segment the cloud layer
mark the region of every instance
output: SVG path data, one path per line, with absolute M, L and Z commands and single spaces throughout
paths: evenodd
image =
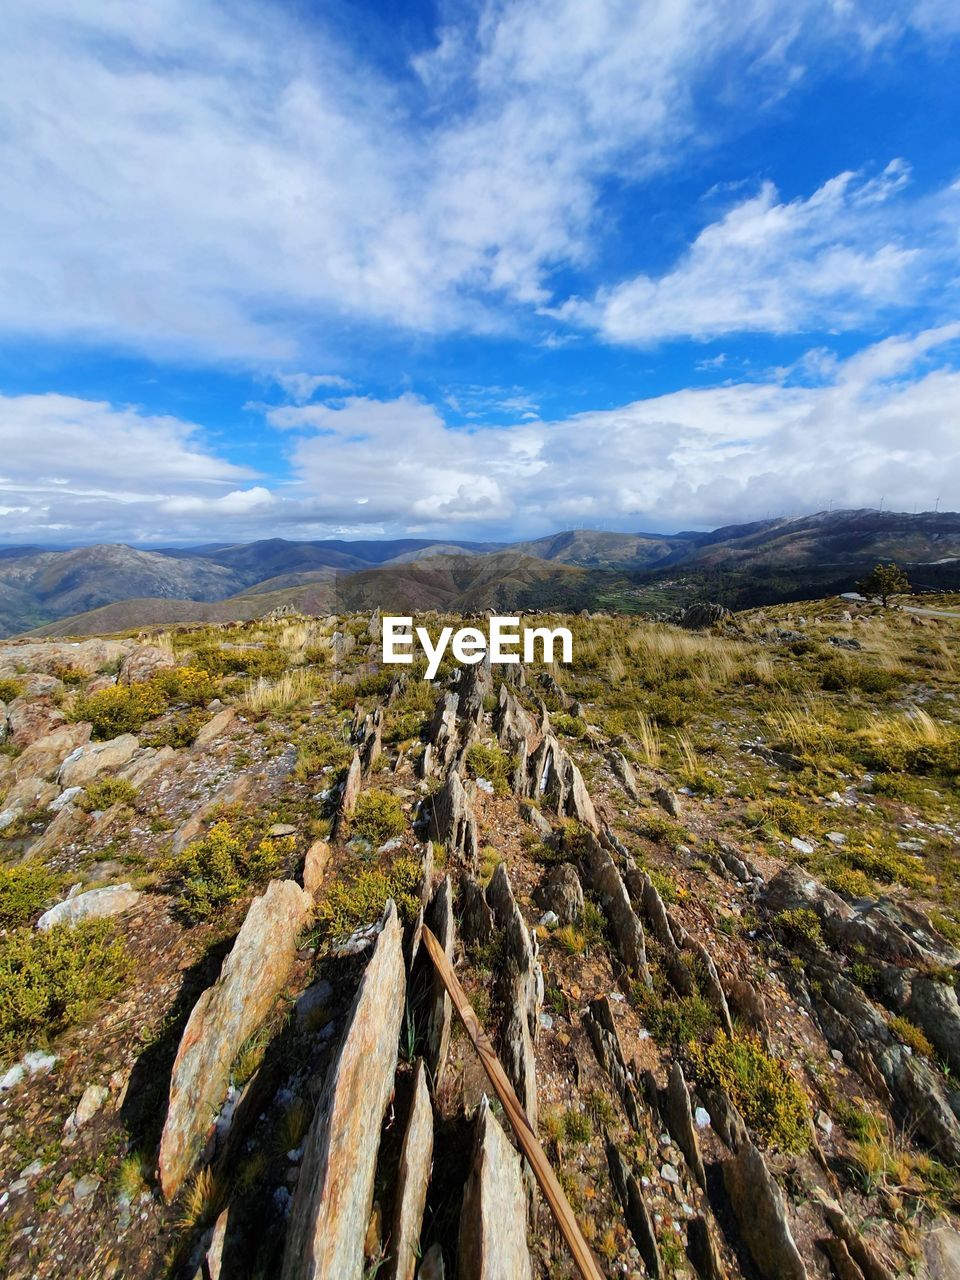
M 783 203 L 769 185 L 705 230 L 668 275 L 617 283 L 598 279 L 590 307 L 567 306 L 552 274 L 559 268 L 593 277 L 599 243 L 618 231 L 606 218 L 602 190 L 608 181 L 637 187 L 722 136 L 726 118 L 758 112 L 839 58 L 867 58 L 891 46 L 910 24 L 934 40 L 950 32 L 950 5 L 888 3 L 882 22 L 866 0 L 744 0 L 649 0 L 626 6 L 616 0 L 516 0 L 467 6 L 431 47 L 414 51 L 401 74 L 388 76 L 331 30 L 300 24 L 277 5 L 192 0 L 154 0 L 147 6 L 96 0 L 79 7 L 64 0 L 12 0 L 0 49 L 0 153 L 7 205 L 0 231 L 0 331 L 123 345 L 155 355 L 228 358 L 258 363 L 297 361 L 322 322 L 352 320 L 426 333 L 489 332 L 536 321 L 539 310 L 594 324 L 610 341 L 636 341 L 764 326 L 779 330 L 871 313 L 897 296 L 916 248 L 870 211 L 870 185 L 843 175 L 808 199 Z M 728 288 L 743 249 L 746 272 Z M 714 104 L 707 119 L 699 102 L 707 91 Z M 765 277 L 771 269 L 782 273 L 779 291 Z M 883 181 L 892 189 L 904 172 L 895 169 Z
M 289 456 L 291 480 L 277 487 L 220 459 L 190 424 L 61 396 L 8 398 L 0 404 L 0 531 L 7 540 L 25 541 L 53 529 L 64 540 L 190 541 L 210 538 L 358 536 L 407 530 L 433 534 L 514 538 L 576 525 L 673 531 L 679 522 L 700 527 L 835 506 L 896 505 L 930 510 L 938 496 L 960 490 L 960 435 L 956 428 L 960 375 L 947 356 L 960 350 L 960 323 L 878 343 L 841 362 L 814 351 L 797 369 L 776 371 L 761 381 L 682 391 L 552 422 L 520 421 L 510 427 L 452 428 L 433 407 L 410 393 L 385 402 L 355 395 L 325 404 L 295 404 L 267 409 L 267 418 Z M 797 382 L 816 368 L 816 385 Z

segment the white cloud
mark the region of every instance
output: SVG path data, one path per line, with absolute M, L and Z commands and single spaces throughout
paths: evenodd
M 323 374 L 319 375 L 302 372 L 294 373 L 277 373 L 273 379 L 294 402 L 303 403 L 311 399 L 320 388 L 327 388 L 331 390 L 345 390 L 351 387 L 350 381 L 339 375 Z
M 960 323 L 879 342 L 842 361 L 820 348 L 789 370 L 775 370 L 763 380 L 684 390 L 551 422 L 518 422 L 508 427 L 450 427 L 435 408 L 411 393 L 384 402 L 357 395 L 325 403 L 269 407 L 265 412 L 289 458 L 290 477 L 274 485 L 218 458 L 191 424 L 59 395 L 0 399 L 0 499 L 3 539 L 208 541 L 221 538 L 363 536 L 406 532 L 506 538 L 538 534 L 578 524 L 635 529 L 701 527 L 833 506 L 889 506 L 930 508 L 939 492 L 942 506 L 960 507 L 960 435 L 955 428 L 960 376 L 947 357 L 960 346 Z M 38 482 L 53 464 L 58 475 Z
M 885 205 L 909 181 L 909 166 L 896 158 L 876 177 L 865 180 L 847 171 L 830 180 L 806 199 L 782 202 L 773 184 L 766 181 L 757 194 L 735 205 L 719 220 L 704 228 L 679 261 L 659 278 L 642 274 L 611 289 L 601 290 L 593 302 L 572 301 L 560 313 L 593 326 L 609 341 L 642 344 L 677 338 L 707 339 L 735 332 L 791 332 L 858 327 L 886 308 L 918 301 L 924 287 L 921 252 L 897 233 L 904 219 L 891 217 Z
M 598 217 L 603 179 L 640 182 L 722 133 L 724 113 L 754 112 L 802 72 L 894 36 L 904 24 L 868 32 L 871 5 L 807 0 L 785 7 L 777 0 L 647 0 L 626 6 L 616 0 L 486 0 L 439 34 L 437 48 L 415 57 L 423 93 L 386 77 L 330 32 L 266 2 L 225 6 L 213 0 L 152 0 L 148 7 L 103 0 L 13 0 L 5 8 L 0 60 L 0 157 L 6 194 L 0 237 L 0 330 L 119 343 L 151 352 L 241 358 L 269 367 L 298 360 L 319 320 L 359 319 L 427 332 L 501 329 L 515 309 L 551 305 L 551 271 L 557 266 L 589 267 L 603 228 Z M 866 293 L 865 277 L 879 271 L 881 287 L 902 270 L 901 250 L 821 260 Z M 705 129 L 696 103 L 705 94 L 715 102 Z M 930 27 L 937 0 L 918 7 Z M 636 326 L 611 312 L 610 329 Z M 775 322 L 790 303 L 768 306 Z

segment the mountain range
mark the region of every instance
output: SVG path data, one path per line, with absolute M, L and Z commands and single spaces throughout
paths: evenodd
M 286 605 L 311 614 L 378 606 L 390 611 L 605 607 L 650 612 L 703 594 L 737 608 L 848 589 L 878 560 L 893 559 L 905 566 L 915 587 L 960 588 L 960 512 L 910 514 L 871 510 L 842 510 L 669 535 L 572 530 L 511 544 L 437 539 L 287 541 L 279 538 L 242 543 L 144 549 L 117 543 L 59 549 L 12 546 L 0 549 L 0 636 L 32 631 L 48 634 L 96 634 L 155 624 L 252 618 Z

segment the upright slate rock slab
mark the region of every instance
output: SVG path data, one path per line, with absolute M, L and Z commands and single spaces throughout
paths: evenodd
M 807 1272 L 789 1227 L 783 1194 L 756 1147 L 748 1142 L 743 1145 L 737 1155 L 722 1163 L 724 1183 L 742 1235 L 761 1274 L 767 1280 L 807 1280 Z
M 414 1280 L 418 1256 L 418 1249 L 431 1168 L 433 1148 L 433 1116 L 423 1059 L 417 1063 L 412 1104 L 402 1147 L 397 1177 L 396 1201 L 390 1246 L 392 1257 L 390 1273 L 392 1280 Z
M 286 981 L 294 959 L 298 937 L 312 910 L 312 898 L 293 881 L 272 881 L 264 894 L 253 901 L 217 982 L 203 993 L 194 1007 L 184 1031 L 172 1072 L 169 1106 L 160 1146 L 159 1171 L 162 1194 L 169 1200 L 174 1197 L 200 1155 L 228 1092 L 231 1065 L 244 1041 L 260 1026 Z
M 478 853 L 478 835 L 472 800 L 472 786 L 468 792 L 457 772 L 451 772 L 442 786 L 432 797 L 429 833 L 431 839 L 446 844 L 449 851 L 471 870 L 475 865 Z
M 446 1064 L 451 1032 L 452 1014 L 452 1003 L 437 969 L 431 964 L 431 983 L 427 1016 L 425 1057 L 435 1088 L 441 1082 Z M 452 963 L 455 935 L 455 923 L 451 880 L 448 874 L 436 889 L 426 915 L 426 922 L 436 937 L 447 957 Z
M 610 923 L 613 936 L 619 955 L 628 970 L 637 975 L 650 987 L 652 981 L 647 966 L 644 934 L 640 922 L 633 909 L 623 880 L 610 854 L 592 834 L 588 833 L 583 843 L 582 864 L 586 880 L 598 897 Z
M 405 970 L 402 952 L 402 931 L 393 901 L 387 903 L 383 925 L 351 1009 L 344 1035 L 329 1072 L 304 1147 L 304 1160 L 292 1207 L 281 1274 L 283 1280 L 361 1280 L 364 1267 L 364 1239 L 371 1211 L 382 1120 L 393 1091 L 405 991 Z
M 485 1096 L 479 1108 L 472 1164 L 464 1192 L 459 1231 L 459 1280 L 532 1280 L 532 1269 L 526 1239 L 526 1198 L 520 1157 L 512 1147 L 490 1110 Z

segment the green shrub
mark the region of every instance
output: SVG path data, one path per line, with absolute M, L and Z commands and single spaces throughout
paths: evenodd
M 272 838 L 260 836 L 252 824 L 221 819 L 201 838 L 187 846 L 174 861 L 175 874 L 182 884 L 181 896 L 185 910 L 192 919 L 199 920 L 213 916 L 243 895 L 249 886 L 261 883 L 275 874 L 281 867 L 284 857 L 292 853 L 295 843 L 293 837 Z
M 114 935 L 109 921 L 86 921 L 73 928 L 61 926 L 47 931 L 19 929 L 0 939 L 0 1050 L 17 1052 L 39 1035 L 52 1035 L 85 1019 L 98 1002 L 119 991 L 129 967 L 122 939 Z
M 468 750 L 466 760 L 469 771 L 476 778 L 484 778 L 492 784 L 496 795 L 500 796 L 510 793 L 510 777 L 514 764 L 513 758 L 496 745 L 475 743 Z
M 0 928 L 10 928 L 31 923 L 50 903 L 56 892 L 59 879 L 41 862 L 33 860 L 11 866 L 0 866 Z
M 104 777 L 88 784 L 84 794 L 79 801 L 79 807 L 87 812 L 102 811 L 118 804 L 131 805 L 138 795 L 138 789 L 128 780 L 116 777 Z
M 329 767 L 338 773 L 347 768 L 352 758 L 354 750 L 352 746 L 330 733 L 323 731 L 318 731 L 301 743 L 298 748 L 296 771 L 296 778 L 302 782 L 307 781 Z
M 935 1057 L 935 1048 L 921 1028 L 902 1016 L 896 1016 L 889 1020 L 888 1026 L 901 1042 L 910 1047 L 913 1052 L 923 1057 L 931 1059 Z
M 555 731 L 566 736 L 581 739 L 587 734 L 587 726 L 584 720 L 579 717 L 560 712 L 552 715 L 552 725 Z
M 873 666 L 858 660 L 836 657 L 824 664 L 820 672 L 821 685 L 825 690 L 845 692 L 855 689 L 870 693 L 880 693 L 888 691 L 898 683 L 896 675 L 880 667 Z
M 649 813 L 639 815 L 636 821 L 636 830 L 638 834 L 648 839 L 664 844 L 673 849 L 678 848 L 686 839 L 686 831 L 680 824 L 658 814 Z
M 166 668 L 157 673 L 150 682 L 161 692 L 167 704 L 174 705 L 204 706 L 215 697 L 217 690 L 217 683 L 207 670 L 190 666 Z
M 173 713 L 161 724 L 140 738 L 142 745 L 156 748 L 169 747 L 180 749 L 190 746 L 209 717 L 205 709 L 198 706 L 191 706 Z
M 375 847 L 403 834 L 407 827 L 406 817 L 399 797 L 380 789 L 371 789 L 360 793 L 350 824 L 352 834 L 370 841 Z
M 0 678 L 0 702 L 7 703 L 12 701 L 22 694 L 25 686 L 23 682 L 12 678 Z
M 819 918 L 812 909 L 801 907 L 782 911 L 774 917 L 773 924 L 793 942 L 816 949 L 823 949 L 824 941 Z
M 89 721 L 92 726 L 92 736 L 96 739 L 109 739 L 125 733 L 136 732 L 146 722 L 161 714 L 167 704 L 163 692 L 151 680 L 139 684 L 110 686 L 93 694 L 78 696 L 69 717 L 75 721 Z
M 401 854 L 390 862 L 382 863 L 374 867 L 364 867 L 352 876 L 347 872 L 332 883 L 317 913 L 318 924 L 322 933 L 334 936 L 349 934 L 357 928 L 375 921 L 381 916 L 388 898 L 394 899 L 400 918 L 409 923 L 417 917 L 420 905 L 419 891 L 423 873 L 420 863 L 408 855 Z
M 805 1092 L 783 1061 L 770 1055 L 756 1035 L 735 1033 L 731 1036 L 720 1030 L 711 1043 L 693 1043 L 689 1050 L 691 1064 L 695 1075 L 703 1085 L 724 1091 L 738 1109 L 761 1143 L 787 1151 L 802 1152 L 809 1147 L 808 1107 Z
M 397 714 L 388 711 L 387 721 L 383 736 L 383 740 L 388 743 L 398 743 L 419 738 L 427 720 L 426 714 L 418 711 L 408 711 Z
M 662 727 L 679 727 L 685 725 L 691 720 L 693 713 L 692 703 L 674 694 L 669 694 L 653 694 L 648 697 L 645 710 L 649 717 Z
M 637 981 L 631 988 L 632 997 L 641 1019 L 655 1041 L 660 1045 L 678 1050 L 709 1035 L 717 1027 L 717 1015 L 712 1006 L 699 994 L 681 996 L 670 990 L 652 990 L 643 983 Z
M 816 817 L 807 810 L 802 804 L 784 797 L 777 797 L 748 806 L 745 812 L 745 818 L 749 827 L 756 829 L 762 829 L 786 837 L 802 836 L 815 831 L 818 824 Z

